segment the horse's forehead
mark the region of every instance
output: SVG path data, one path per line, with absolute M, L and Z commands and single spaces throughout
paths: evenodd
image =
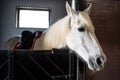
M 92 24 L 91 20 L 89 16 L 89 15 L 84 12 L 78 12 L 80 13 L 76 12 L 77 13 L 73 16 L 74 18 L 73 17 L 74 21 L 81 23 L 79 22 L 84 22 L 85 24 L 89 23 L 87 24 Z
M 91 24 L 92 23 L 91 20 L 88 14 L 84 12 L 81 12 L 78 14 L 80 20 L 87 24 L 87 23 L 90 23 Z M 86 23 L 86 22 L 88 22 Z
M 84 12 L 79 12 L 78 14 L 77 12 L 76 18 L 77 24 L 81 24 L 81 23 L 87 26 L 85 27 L 94 31 L 94 27 L 90 18 L 88 14 Z

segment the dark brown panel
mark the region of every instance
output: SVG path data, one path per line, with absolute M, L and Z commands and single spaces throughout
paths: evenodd
M 96 34 L 98 38 L 107 57 L 107 62 L 106 62 L 104 70 L 103 70 L 99 72 L 97 72 L 93 74 L 89 72 L 89 74 L 88 75 L 92 77 L 88 78 L 88 80 L 120 80 L 120 0 L 87 0 L 95 3 L 94 4 L 91 14 L 91 17 L 94 25 L 96 29 Z

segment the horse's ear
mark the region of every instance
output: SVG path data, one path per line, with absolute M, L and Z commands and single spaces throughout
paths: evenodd
M 66 10 L 68 15 L 72 15 L 74 12 L 74 11 L 70 6 L 68 2 L 66 0 Z
M 92 7 L 92 3 L 90 3 L 87 9 L 84 10 L 84 12 L 88 13 L 90 16 L 90 14 Z

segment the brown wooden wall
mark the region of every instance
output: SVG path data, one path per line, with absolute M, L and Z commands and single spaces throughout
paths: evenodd
M 90 80 L 120 80 L 120 0 L 87 0 L 88 2 L 92 2 L 94 3 L 91 14 L 90 16 L 91 16 L 93 23 L 96 29 L 96 34 L 98 39 L 101 44 L 102 47 L 107 57 L 107 62 L 106 62 L 104 70 L 103 70 L 99 72 L 95 73 L 92 75 Z

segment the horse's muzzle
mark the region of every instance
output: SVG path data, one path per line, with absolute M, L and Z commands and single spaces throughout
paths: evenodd
M 91 70 L 98 71 L 99 71 L 103 69 L 104 68 L 104 64 L 105 60 L 104 62 L 104 57 L 101 56 L 96 58 L 90 57 L 89 60 L 88 66 Z

